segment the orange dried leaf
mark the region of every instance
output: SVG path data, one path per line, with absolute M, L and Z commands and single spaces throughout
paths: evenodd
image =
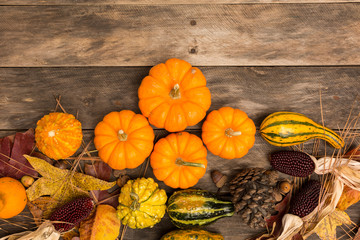
M 79 229 L 80 235 L 80 240 L 95 240 L 99 239 L 106 240 L 113 240 L 117 238 L 119 234 L 120 226 L 120 221 L 117 216 L 116 209 L 109 205 L 98 205 L 96 211 L 95 216 L 82 222 Z
M 355 190 L 345 185 L 343 192 L 339 201 L 337 205 L 337 208 L 344 211 L 345 210 L 352 205 L 356 203 L 360 200 L 360 191 Z

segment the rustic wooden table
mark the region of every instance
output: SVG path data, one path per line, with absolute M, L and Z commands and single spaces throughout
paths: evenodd
M 61 102 L 68 112 L 76 114 L 82 123 L 86 142 L 92 139 L 94 126 L 109 112 L 129 109 L 139 113 L 137 91 L 142 78 L 147 75 L 150 67 L 173 57 L 183 59 L 200 68 L 206 77 L 212 96 L 211 111 L 226 105 L 242 109 L 254 120 L 257 127 L 268 114 L 282 110 L 300 112 L 321 123 L 320 92 L 325 125 L 338 131 L 344 127 L 352 105 L 360 91 L 360 4 L 350 0 L 179 0 L 100 0 L 0 0 L 0 137 L 30 128 L 34 128 L 37 120 L 55 108 L 54 96 L 62 95 Z M 210 178 L 210 171 L 217 169 L 231 176 L 242 167 L 269 167 L 268 154 L 277 149 L 267 143 L 257 133 L 255 145 L 243 159 L 225 161 L 209 153 L 207 174 L 195 186 L 212 191 L 217 191 Z M 239 216 L 222 219 L 205 229 L 224 234 L 226 240 L 240 240 L 256 235 L 260 231 L 250 229 L 242 223 Z M 128 229 L 124 239 L 142 239 L 155 240 L 174 228 L 166 215 L 161 222 L 151 229 L 139 230 Z M 356 224 L 360 219 L 360 208 L 358 203 L 347 211 Z M 0 237 L 14 230 L 0 220 Z M 186 130 L 200 135 L 201 123 Z M 355 116 L 360 112 L 359 104 L 354 105 Z M 167 133 L 161 129 L 154 129 L 159 136 Z M 309 141 L 304 147 L 311 150 L 313 142 Z M 134 176 L 139 173 L 139 168 L 129 172 Z M 146 176 L 154 177 L 150 168 Z M 169 195 L 173 190 L 166 188 Z

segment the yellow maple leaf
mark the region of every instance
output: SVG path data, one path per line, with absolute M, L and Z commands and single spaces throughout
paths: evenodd
M 106 190 L 114 186 L 117 182 L 107 182 L 93 177 L 88 175 L 64 169 L 57 168 L 48 163 L 44 160 L 26 155 L 24 156 L 30 163 L 35 170 L 43 176 L 33 183 L 26 191 L 29 201 L 32 201 L 44 195 L 48 195 L 52 198 L 60 203 L 63 203 L 71 200 L 76 197 L 86 194 L 88 194 L 88 191 L 95 190 Z
M 343 192 L 339 201 L 337 205 L 337 208 L 341 210 L 345 210 L 352 205 L 356 203 L 360 200 L 360 191 L 355 190 L 345 185 Z
M 315 229 L 316 234 L 318 235 L 320 239 L 325 240 L 336 240 L 336 230 L 337 226 L 341 226 L 343 224 L 351 224 L 351 222 L 350 218 L 347 213 L 343 211 L 336 208 L 334 212 L 333 212 L 329 215 L 325 217 Z

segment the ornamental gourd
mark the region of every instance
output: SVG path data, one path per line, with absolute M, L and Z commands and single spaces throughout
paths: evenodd
M 82 133 L 81 123 L 76 119 L 74 115 L 66 113 L 54 112 L 46 115 L 37 122 L 37 126 L 35 130 L 35 135 L 36 147 L 43 153 L 50 158 L 55 160 L 62 159 L 69 157 L 74 154 L 81 145 L 83 136 Z
M 184 130 L 187 126 L 191 126 L 200 122 L 205 116 L 211 104 L 210 90 L 206 86 L 206 80 L 201 71 L 197 68 L 192 66 L 187 62 L 183 60 L 173 58 L 155 66 L 150 70 L 149 75 L 144 78 L 138 90 L 139 102 L 139 107 L 143 115 L 146 116 L 151 124 L 159 128 L 164 128 L 170 132 L 178 132 Z
M 262 137 L 268 142 L 273 145 L 282 147 L 291 146 L 295 145 L 300 144 L 310 139 L 317 138 L 322 139 L 326 141 L 335 148 L 340 148 L 344 146 L 344 142 L 342 138 L 332 130 L 317 123 L 302 114 L 293 112 L 275 112 L 264 119 L 260 127 L 260 132 Z
M 163 181 L 167 185 L 173 188 L 181 188 L 185 189 L 194 186 L 198 181 L 205 174 L 207 165 L 207 151 L 200 138 L 192 134 L 185 132 L 173 133 L 164 138 L 160 139 L 155 145 L 154 150 L 150 157 L 150 161 L 154 174 L 158 180 Z
M 173 224 L 178 227 L 186 229 L 199 227 L 210 224 L 219 219 L 225 217 L 231 217 L 234 213 L 234 206 L 232 202 L 219 200 L 216 196 L 205 190 L 193 189 L 187 189 L 185 190 L 177 191 L 170 197 L 167 206 L 167 211 L 170 218 Z
M 167 196 L 165 191 L 159 188 L 157 182 L 156 184 L 152 178 L 139 178 L 134 180 L 130 180 L 121 188 L 121 192 L 119 196 L 119 205 L 117 209 L 117 214 L 123 225 L 126 225 L 134 229 L 140 229 L 154 226 L 157 223 L 161 220 L 164 215 L 166 210 L 166 206 Z
M 212 111 L 207 117 L 202 127 L 202 138 L 208 150 L 214 154 L 226 159 L 240 158 L 247 154 L 250 148 L 254 145 L 256 128 L 254 122 L 248 117 L 246 113 L 240 110 L 229 107 L 223 107 L 218 110 Z
M 106 115 L 101 122 L 98 123 L 95 129 L 95 135 L 94 142 L 95 146 L 98 151 L 99 157 L 111 167 L 120 170 L 127 168 L 135 168 L 142 164 L 146 158 L 150 155 L 153 147 L 154 133 L 146 118 L 140 114 L 136 114 L 129 110 L 123 110 L 119 112 L 112 112 Z
M 204 230 L 194 229 L 189 229 L 187 230 L 175 230 L 164 235 L 160 240 L 209 240 L 224 240 L 224 237 L 220 234 L 209 232 Z

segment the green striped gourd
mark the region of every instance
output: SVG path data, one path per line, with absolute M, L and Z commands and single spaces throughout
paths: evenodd
M 310 139 L 317 138 L 322 139 L 326 141 L 335 148 L 340 148 L 344 146 L 344 142 L 342 138 L 332 130 L 321 125 L 317 123 L 305 116 L 305 115 L 293 112 L 276 112 L 272 114 L 265 118 L 260 127 L 260 132 L 262 137 L 271 144 L 277 146 L 283 146 L 281 147 L 296 145 L 304 142 Z
M 192 230 L 188 229 L 186 230 L 175 230 L 164 235 L 160 240 L 208 240 L 224 240 L 223 236 L 219 234 L 210 232 L 203 230 Z
M 209 192 L 204 190 L 192 189 L 187 189 L 185 190 L 177 191 L 169 198 L 167 207 L 167 211 L 174 225 L 180 228 L 190 228 L 197 227 L 209 224 L 215 221 L 220 218 L 228 216 L 232 216 L 234 213 L 234 206 L 232 202 L 219 200 L 214 195 Z

